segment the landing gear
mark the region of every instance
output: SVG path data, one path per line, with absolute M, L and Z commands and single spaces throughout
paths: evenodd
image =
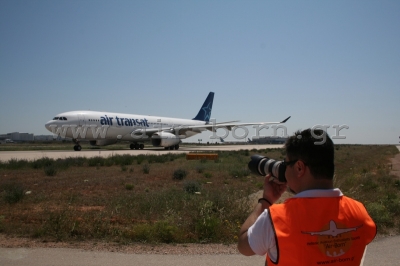
M 143 150 L 144 148 L 144 144 L 132 143 L 130 145 L 130 149 L 134 149 L 138 150 L 139 149 Z
M 178 150 L 179 148 L 179 144 L 171 146 L 167 147 L 164 147 L 165 150 L 175 150 L 173 149 Z
M 71 140 L 75 143 L 74 147 L 74 151 L 81 151 L 81 148 L 80 143 L 77 139 L 73 139 Z

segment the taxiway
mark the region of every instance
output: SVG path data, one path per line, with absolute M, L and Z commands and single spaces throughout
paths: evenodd
M 201 152 L 207 152 L 229 150 L 245 150 L 275 148 L 280 148 L 284 146 L 282 144 L 274 145 L 276 144 L 266 145 L 229 145 L 207 146 L 181 146 L 179 150 L 166 150 L 158 148 L 149 148 L 142 150 L 132 150 L 128 149 L 124 150 L 103 150 L 103 149 L 75 151 L 57 150 L 19 151 L 0 151 L 0 161 L 6 162 L 12 159 L 22 160 L 20 159 L 31 160 L 35 160 L 46 157 L 53 159 L 63 159 L 71 157 L 87 157 L 87 158 L 99 156 L 103 157 L 107 157 L 115 155 L 121 155 L 125 154 L 136 155 L 143 154 L 160 155 L 168 153 L 178 153 Z

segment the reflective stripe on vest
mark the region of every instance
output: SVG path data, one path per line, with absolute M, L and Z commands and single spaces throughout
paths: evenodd
M 359 265 L 361 261 L 364 251 L 366 245 L 372 241 L 376 234 L 376 225 L 368 214 L 365 208 L 361 203 L 342 195 L 341 197 L 314 198 L 292 198 L 288 200 L 283 204 L 272 205 L 269 210 L 276 237 L 277 261 L 272 261 L 267 257 L 269 261 L 268 265 L 274 264 L 281 265 Z

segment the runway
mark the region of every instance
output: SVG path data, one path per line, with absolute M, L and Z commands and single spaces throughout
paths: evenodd
M 263 256 L 255 256 L 247 257 L 239 254 L 223 255 L 190 255 L 130 254 L 115 252 L 87 251 L 79 249 L 55 248 L 22 248 L 0 248 L 0 265 L 9 266 L 35 266 L 50 265 L 67 266 L 71 265 L 82 266 L 117 265 L 141 265 L 145 266 L 166 265 L 174 266 L 175 265 L 196 265 L 243 266 L 264 265 L 265 259 Z M 387 237 L 374 241 L 368 246 L 366 255 L 363 266 L 375 265 L 388 266 L 398 265 L 400 258 L 398 250 L 400 243 L 400 236 Z
M 107 157 L 119 154 L 120 155 L 126 154 L 135 155 L 145 154 L 160 155 L 168 153 L 179 153 L 200 152 L 204 152 L 236 150 L 245 150 L 275 148 L 280 148 L 284 146 L 280 144 L 276 145 L 229 145 L 207 146 L 181 146 L 179 150 L 166 150 L 162 148 L 149 148 L 141 150 L 132 150 L 128 149 L 124 150 L 91 150 L 73 151 L 71 147 L 71 151 L 63 150 L 51 150 L 29 151 L 0 151 L 0 161 L 6 162 L 12 159 L 22 160 L 20 159 L 31 160 L 35 160 L 46 157 L 53 159 L 63 159 L 71 157 L 87 157 L 87 158 L 99 156 L 103 157 Z

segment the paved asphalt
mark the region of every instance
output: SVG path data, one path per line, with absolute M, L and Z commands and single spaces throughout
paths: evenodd
M 249 266 L 264 265 L 264 258 L 260 256 L 247 257 L 240 255 L 168 255 L 130 254 L 111 252 L 105 252 L 85 251 L 77 249 L 53 248 L 0 248 L 0 266 L 45 266 L 50 265 L 65 266 L 69 265 L 80 266 L 91 266 L 110 265 L 121 266 L 130 265 L 151 266 L 156 265 L 173 266 L 178 265 L 182 266 L 197 265 L 203 266 L 207 265 L 232 266 Z M 389 266 L 400 265 L 400 236 L 383 238 L 375 241 L 368 246 L 366 258 L 364 262 L 364 266 L 370 266 L 374 265 L 385 266 Z
M 19 159 L 34 160 L 46 157 L 54 159 L 73 157 L 92 157 L 99 156 L 106 157 L 118 154 L 120 155 L 125 154 L 137 155 L 142 154 L 148 154 L 157 155 L 169 153 L 187 153 L 195 151 L 206 152 L 210 152 L 218 150 L 237 150 L 246 149 L 250 150 L 255 149 L 280 148 L 284 146 L 281 144 L 253 145 L 230 145 L 220 144 L 222 145 L 206 146 L 195 146 L 183 145 L 177 150 L 166 150 L 162 148 L 155 148 L 153 147 L 142 150 L 132 150 L 128 149 L 118 150 L 83 150 L 78 152 L 72 150 L 72 144 L 71 146 L 71 150 L 48 150 L 26 151 L 0 151 L 0 161 L 7 161 L 11 159 Z

